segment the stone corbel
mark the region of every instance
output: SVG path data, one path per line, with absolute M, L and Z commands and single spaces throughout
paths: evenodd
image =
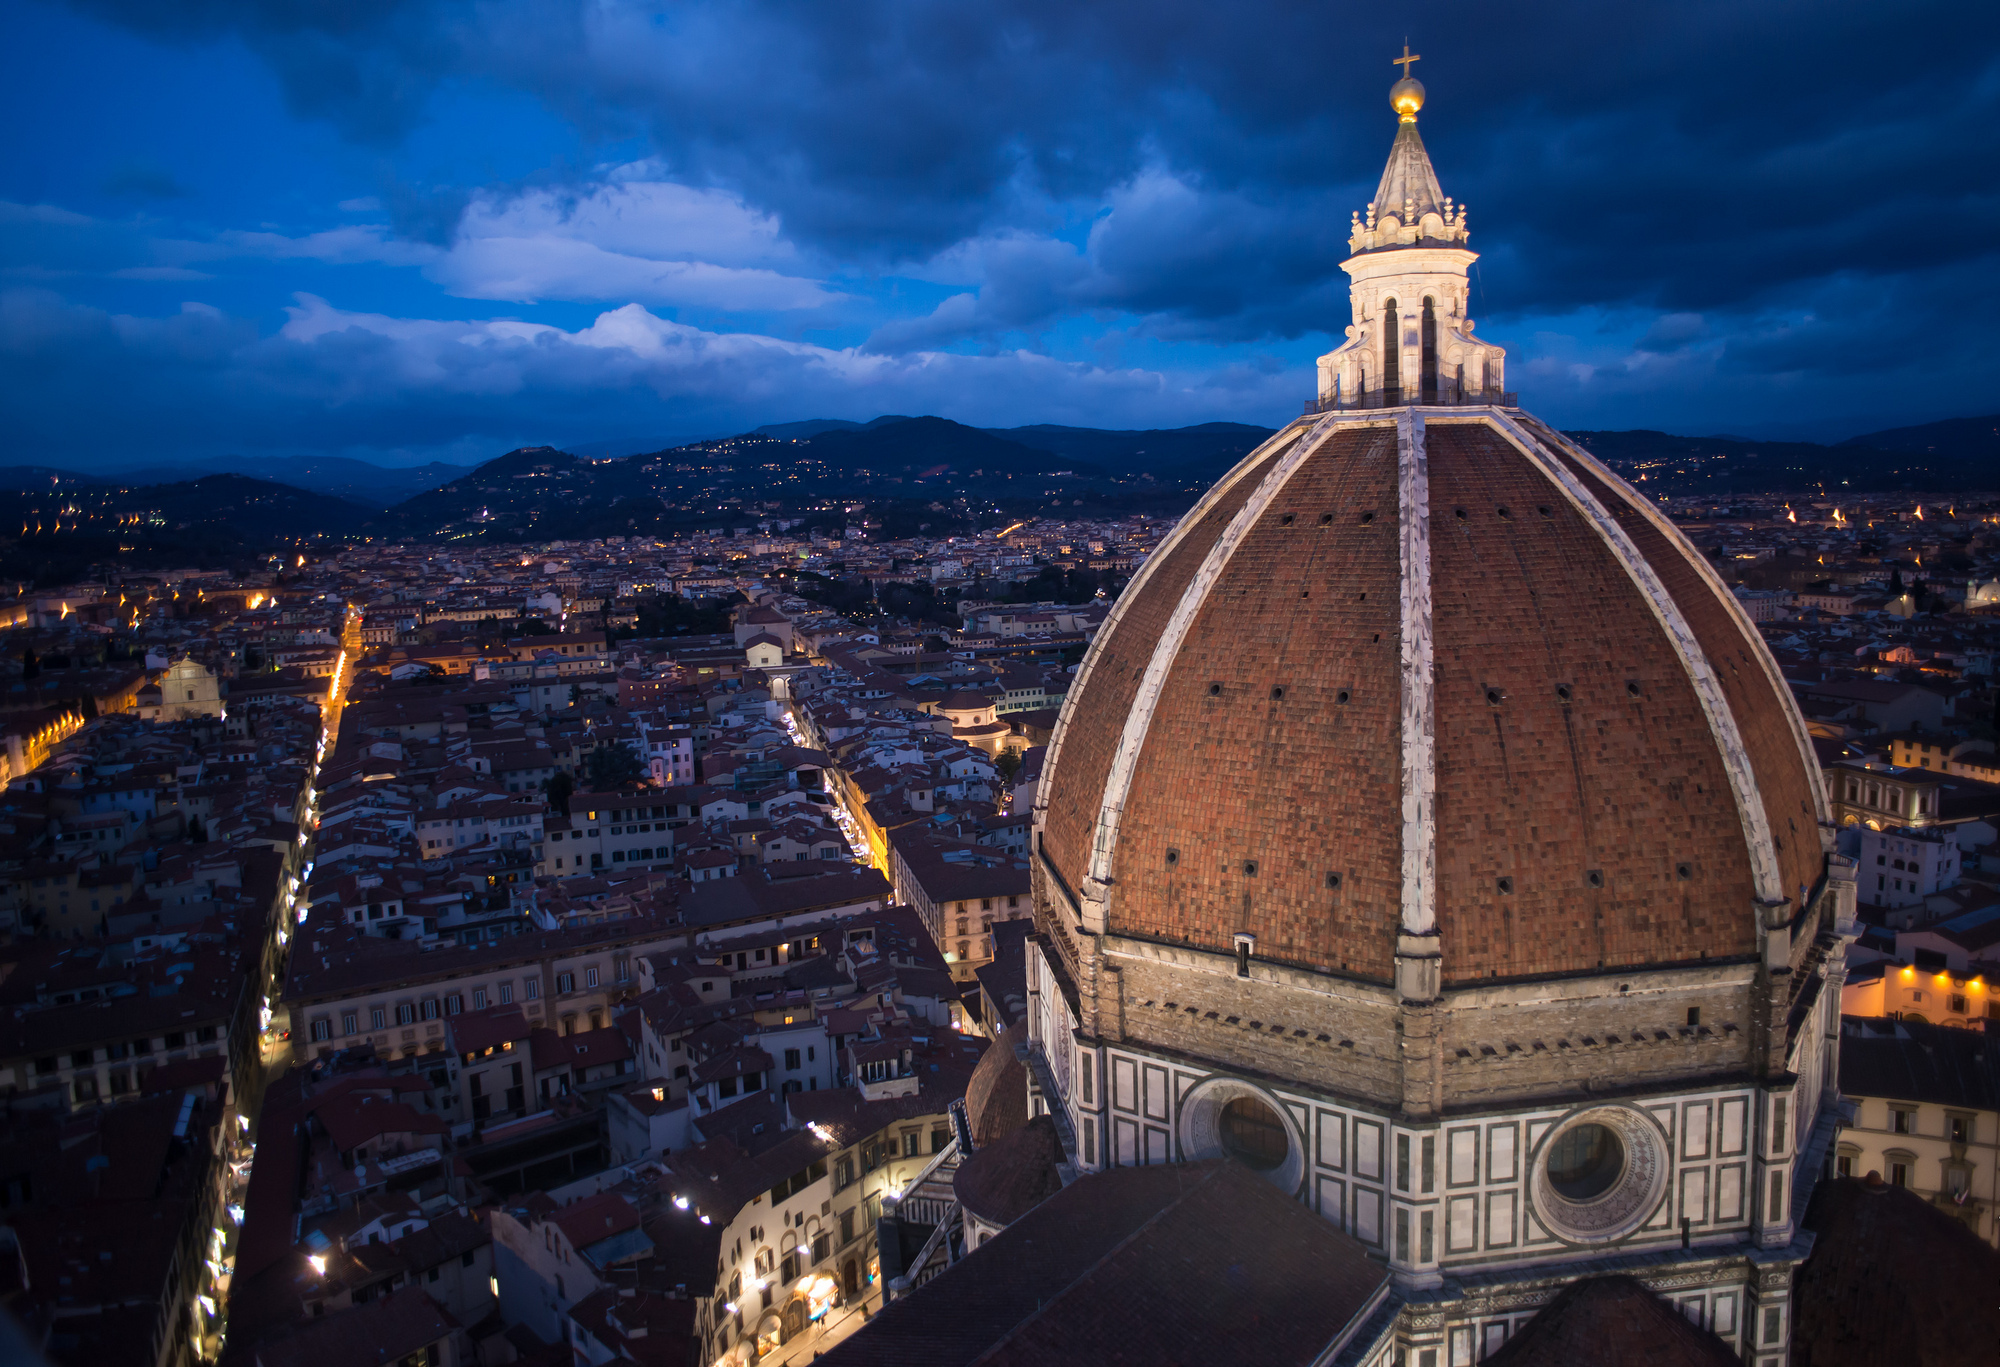
M 1760 929 L 1764 943 L 1765 968 L 1773 973 L 1789 973 L 1791 960 L 1791 934 L 1790 899 L 1760 899 L 1756 902 Z
M 1441 996 L 1441 940 L 1437 930 L 1413 935 L 1406 932 L 1398 935 L 1395 965 L 1395 980 L 1399 999 L 1408 1004 L 1424 1004 L 1437 1001 Z
M 1079 911 L 1083 932 L 1093 936 L 1102 936 L 1108 927 L 1108 911 L 1110 883 L 1116 880 L 1088 876 L 1082 882 Z

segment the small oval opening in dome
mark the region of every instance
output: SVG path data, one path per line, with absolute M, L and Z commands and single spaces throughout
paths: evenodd
M 1338 891 L 1342 885 L 1342 873 L 1335 871 L 1329 871 L 1326 876 L 1326 884 L 1328 889 Z
M 1165 861 L 1167 865 L 1172 866 L 1177 865 L 1180 855 L 1177 849 L 1169 848 L 1165 854 Z
M 1693 876 L 1693 866 L 1685 861 L 1676 864 L 1676 873 L 1678 878 L 1684 881 L 1691 880 Z
M 1243 871 L 1246 876 L 1256 876 L 1258 869 L 1257 861 L 1253 860 L 1246 860 L 1243 864 Z
M 1553 512 L 1551 508 L 1547 505 L 1538 505 L 1537 511 L 1542 518 L 1552 518 Z
M 1605 886 L 1605 877 L 1601 870 L 1592 869 L 1586 872 L 1586 882 L 1591 888 L 1600 889 Z
M 1364 511 L 1360 516 L 1360 521 L 1362 525 L 1368 525 L 1374 520 L 1375 514 L 1373 511 Z
M 1210 697 L 1219 696 L 1222 692 L 1222 685 L 1218 682 L 1212 682 L 1208 688 L 1208 693 Z
M 1558 684 L 1555 690 L 1558 700 L 1566 703 L 1572 700 L 1572 691 L 1569 685 L 1565 684 Z
M 1640 684 L 1636 681 L 1628 681 L 1627 686 L 1628 694 L 1633 697 L 1639 697 L 1643 693 Z
M 1295 519 L 1295 515 L 1288 513 L 1282 515 L 1279 520 L 1281 526 L 1287 526 L 1292 525 Z
M 1503 505 L 1496 509 L 1497 516 L 1502 520 L 1511 520 L 1512 516 L 1511 509 Z
M 1505 696 L 1503 691 L 1497 688 L 1488 688 L 1485 693 L 1486 702 L 1493 706 L 1499 706 L 1504 700 Z
M 1330 525 L 1334 519 L 1334 514 L 1330 512 L 1322 514 L 1319 520 L 1319 525 Z
M 1351 700 L 1351 694 L 1349 690 L 1345 689 L 1340 689 L 1336 694 L 1336 702 L 1340 705 L 1345 705 Z
M 1498 891 L 1504 894 L 1512 894 L 1514 890 L 1514 879 L 1510 876 L 1502 876 L 1495 881 Z
M 1467 510 L 1463 508 L 1456 508 L 1454 511 L 1456 519 L 1460 521 L 1466 521 L 1470 519 Z
M 1270 696 L 1273 701 L 1282 701 L 1285 696 L 1285 688 L 1282 686 L 1273 686 Z

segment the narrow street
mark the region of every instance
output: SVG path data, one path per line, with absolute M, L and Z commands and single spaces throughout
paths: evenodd
M 221 1188 L 226 1218 L 219 1219 L 204 1292 L 226 1307 L 243 1215 L 243 1203 L 257 1142 L 257 1126 L 265 1090 L 291 1064 L 290 1017 L 281 1002 L 286 946 L 307 902 L 317 819 L 315 788 L 320 765 L 335 744 L 346 693 L 361 649 L 359 609 L 349 605 L 338 658 L 323 707 L 321 736 L 307 778 L 299 845 L 288 862 L 280 897 L 280 923 L 271 928 L 276 950 L 261 957 L 271 967 L 259 987 L 262 997 L 256 1042 L 258 1066 L 242 1079 L 222 1120 L 225 1131 L 221 1154 L 226 1170 Z M 227 1336 L 227 1316 L 217 1321 L 218 1332 L 203 1341 L 203 1360 L 218 1359 Z

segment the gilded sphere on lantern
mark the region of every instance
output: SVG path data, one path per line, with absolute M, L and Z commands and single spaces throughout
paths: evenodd
M 1412 120 L 1424 102 L 1425 89 L 1421 82 L 1412 77 L 1407 76 L 1393 84 L 1390 94 L 1391 105 L 1404 120 Z

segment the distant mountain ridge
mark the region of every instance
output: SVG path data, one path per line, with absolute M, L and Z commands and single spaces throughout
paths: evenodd
M 141 464 L 96 473 L 41 466 L 0 467 L 0 489 L 21 490 L 50 487 L 52 481 L 108 488 L 134 488 L 193 482 L 215 474 L 229 474 L 285 485 L 371 507 L 387 508 L 465 473 L 470 468 L 436 462 L 416 467 L 384 467 L 351 458 L 325 457 L 280 462 L 258 461 L 245 457 L 222 457 L 191 463 Z
M 2000 415 L 1951 419 L 1915 426 L 1890 429 L 1848 439 L 1838 445 L 1857 445 L 1889 450 L 1948 455 L 1952 457 L 2000 463 Z
M 1210 483 L 1270 435 L 1272 428 L 1217 421 L 1171 429 L 1116 430 L 1045 424 L 983 429 L 934 416 L 883 415 L 866 422 L 827 418 L 768 424 L 733 437 L 607 456 L 602 448 L 630 448 L 619 441 L 522 449 L 476 466 L 382 467 L 351 458 L 327 457 L 273 463 L 226 456 L 194 464 L 140 465 L 102 474 L 34 464 L 0 467 L 0 490 L 29 494 L 73 487 L 134 490 L 189 486 L 222 474 L 393 514 L 391 526 L 430 515 L 470 516 L 477 508 L 456 506 L 482 490 L 490 499 L 505 476 L 510 497 L 539 493 L 542 481 L 513 486 L 520 462 L 560 458 L 570 497 L 590 498 L 584 486 L 604 486 L 610 499 L 657 497 L 659 480 L 646 474 L 649 465 L 698 459 L 712 469 L 754 437 L 779 448 L 757 457 L 764 466 L 791 460 L 835 480 L 862 472 L 892 480 L 986 480 L 991 493 L 1021 494 L 1003 483 L 1007 475 L 1048 475 L 1097 482 L 1153 481 L 1178 486 Z M 2000 415 L 1950 419 L 1856 436 L 1833 445 L 1724 436 L 1690 437 L 1648 430 L 1570 432 L 1574 438 L 1632 479 L 1671 492 L 1753 492 L 1764 489 L 1939 490 L 2000 487 Z M 459 492 L 422 508 L 427 496 L 457 487 Z

